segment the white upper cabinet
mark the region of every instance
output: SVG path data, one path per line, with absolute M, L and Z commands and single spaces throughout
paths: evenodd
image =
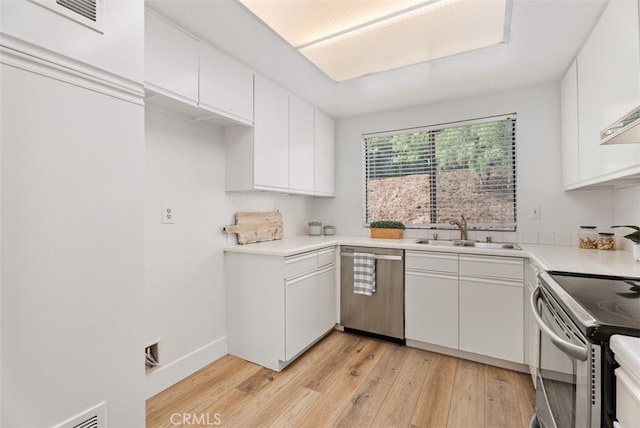
M 315 183 L 314 194 L 318 196 L 335 196 L 335 121 L 330 117 L 317 109 L 315 111 L 315 147 L 314 151 L 315 155 Z
M 213 47 L 201 43 L 200 48 L 200 69 L 199 104 L 201 108 L 230 117 L 235 118 L 240 122 L 253 123 L 253 72 L 249 69 Z
M 286 90 L 273 82 L 259 75 L 255 75 L 255 108 L 253 144 L 253 162 L 254 172 L 253 187 L 262 190 L 279 190 L 289 192 L 289 95 Z M 231 164 L 226 168 L 234 168 Z
M 563 185 L 566 186 L 573 184 L 579 181 L 579 146 L 578 123 L 578 106 L 577 83 L 577 65 L 574 61 L 561 82 L 561 91 L 562 151 L 563 173 Z
M 315 155 L 314 150 L 314 108 L 311 104 L 290 93 L 289 98 L 289 189 L 293 192 L 307 194 L 314 194 L 314 173 L 315 169 L 314 162 Z
M 252 127 L 254 118 L 253 107 L 253 71 L 217 49 L 192 37 L 186 32 L 151 10 L 145 9 L 145 77 L 146 103 L 165 110 L 169 110 L 186 118 L 209 123 L 223 127 L 239 125 Z
M 335 160 L 334 123 L 333 119 L 315 109 L 313 105 L 289 92 L 275 83 L 257 73 L 254 78 L 254 129 L 239 127 L 228 127 L 225 131 L 226 191 L 266 190 L 292 194 L 327 196 L 335 196 Z
M 182 102 L 192 105 L 196 105 L 198 100 L 199 61 L 199 42 L 171 24 L 163 18 L 148 10 L 145 11 L 145 87 L 155 92 L 178 99 Z
M 575 151 L 573 113 L 564 114 L 568 111 L 569 101 L 562 99 L 563 117 L 563 154 L 566 158 L 563 162 L 566 189 L 577 188 L 603 183 L 637 173 L 640 169 L 640 145 L 636 144 L 600 145 L 600 132 L 640 104 L 640 44 L 639 5 L 638 1 L 613 1 L 608 3 L 602 15 L 586 41 L 576 60 L 577 72 L 578 152 Z M 573 70 L 570 69 L 563 82 L 562 90 L 564 96 L 569 94 Z M 575 168 L 578 168 L 578 176 L 576 181 Z M 575 157 L 575 161 L 569 161 L 571 156 Z

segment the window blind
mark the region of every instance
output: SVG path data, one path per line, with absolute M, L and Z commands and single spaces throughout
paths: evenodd
M 516 226 L 516 114 L 410 129 L 364 135 L 364 203 L 365 223 L 380 220 L 402 221 L 407 227 L 450 227 L 449 221 L 465 215 L 471 229 L 513 231 Z

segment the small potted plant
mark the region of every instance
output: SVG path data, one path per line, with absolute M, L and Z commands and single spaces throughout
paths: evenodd
M 370 223 L 369 228 L 370 226 L 371 231 L 370 233 L 372 238 L 402 239 L 403 234 L 403 230 L 406 228 L 402 222 L 394 221 L 375 221 Z
M 634 229 L 635 231 L 631 233 L 624 236 L 626 238 L 632 241 L 632 249 L 633 257 L 636 261 L 640 261 L 640 227 L 632 225 L 617 225 L 611 227 L 613 228 L 624 227 Z

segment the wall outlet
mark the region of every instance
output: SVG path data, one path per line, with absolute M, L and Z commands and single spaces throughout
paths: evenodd
M 175 210 L 173 206 L 173 204 L 167 203 L 163 203 L 161 206 L 161 215 L 162 213 L 161 222 L 163 224 L 174 224 L 175 222 Z
M 531 206 L 530 211 L 530 218 L 533 219 L 541 219 L 541 212 L 540 205 L 535 205 L 537 206 Z

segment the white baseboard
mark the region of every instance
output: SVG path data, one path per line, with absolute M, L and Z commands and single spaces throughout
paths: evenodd
M 153 396 L 199 370 L 209 364 L 228 354 L 227 340 L 226 335 L 178 359 L 166 364 L 162 363 L 161 365 L 146 372 L 145 383 L 145 398 L 147 399 Z

